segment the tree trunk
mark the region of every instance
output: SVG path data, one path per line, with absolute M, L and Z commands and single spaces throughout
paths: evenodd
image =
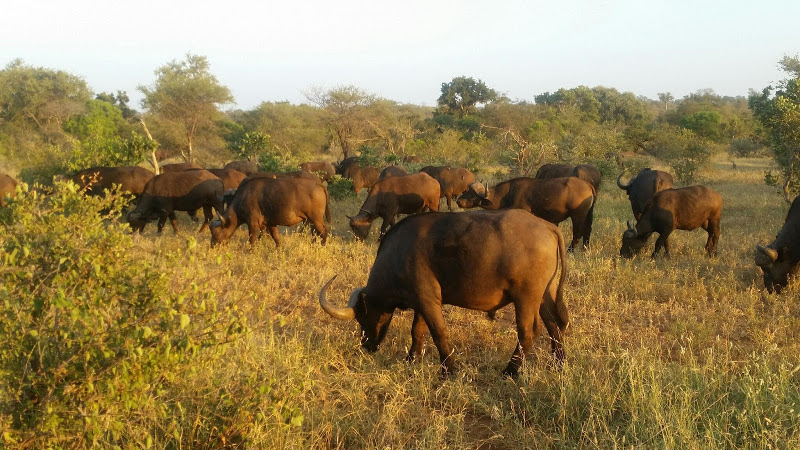
M 153 167 L 154 172 L 155 176 L 160 174 L 160 170 L 156 155 L 156 146 L 151 145 L 150 162 Z M 142 118 L 138 119 L 143 127 L 143 128 L 148 139 L 152 144 L 154 141 L 150 132 Z

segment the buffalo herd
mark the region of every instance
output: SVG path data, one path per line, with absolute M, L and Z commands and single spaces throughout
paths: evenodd
M 374 352 L 385 336 L 395 310 L 409 309 L 414 311 L 408 360 L 419 357 L 425 335 L 430 333 L 437 348 L 444 373 L 451 371 L 455 365 L 441 306 L 447 304 L 492 314 L 510 303 L 515 307 L 518 344 L 503 374 L 515 376 L 543 328 L 549 333 L 556 362 L 564 360 L 563 337 L 569 321 L 563 290 L 567 271 L 566 254 L 581 244 L 585 250 L 589 244 L 602 175 L 598 169 L 590 165 L 544 164 L 533 178 L 520 176 L 489 187 L 466 168 L 427 165 L 414 174 L 397 165 L 381 168 L 364 165 L 355 156 L 334 164 L 322 161 L 304 162 L 298 171 L 289 173 L 260 172 L 252 161 L 233 161 L 221 169 L 207 169 L 191 163 L 165 164 L 158 175 L 139 167 L 97 167 L 80 171 L 70 179 L 88 195 L 98 195 L 115 186 L 139 199 L 125 217 L 134 231 L 141 232 L 148 222 L 157 221 L 159 234 L 168 218 L 177 233 L 175 211 L 204 212 L 202 229 L 210 228 L 212 247 L 226 242 L 242 223 L 248 226 L 250 245 L 267 232 L 279 246 L 278 226 L 310 225 L 314 239 L 326 243 L 331 217 L 327 184 L 337 175 L 352 180 L 354 193 L 370 190 L 356 215 L 348 217 L 352 233 L 359 241 L 367 238 L 373 221 L 381 217 L 378 252 L 365 287 L 354 290 L 346 307 L 334 306 L 325 296 L 332 279 L 321 288 L 318 299 L 322 309 L 336 319 L 356 319 L 361 328 L 361 345 Z M 670 257 L 669 235 L 675 230 L 703 229 L 709 234 L 704 251 L 714 257 L 721 232 L 722 197 L 712 189 L 700 185 L 676 188 L 671 174 L 646 167 L 623 184 L 621 173 L 615 183 L 629 198 L 635 224 L 630 221 L 621 237 L 620 257 L 630 258 L 641 252 L 653 232 L 659 234 L 651 257 L 655 258 L 661 250 Z M 782 229 L 770 245 L 756 245 L 755 264 L 762 269 L 766 290 L 780 293 L 800 265 L 800 196 L 792 204 Z M 0 207 L 16 194 L 16 180 L 0 173 Z M 568 247 L 557 224 L 570 218 L 574 233 Z M 443 197 L 450 212 L 454 201 L 461 209 L 481 208 L 458 213 L 438 213 Z M 410 215 L 396 224 L 397 215 Z

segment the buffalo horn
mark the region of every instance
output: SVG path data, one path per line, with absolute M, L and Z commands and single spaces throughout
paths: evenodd
M 334 318 L 342 320 L 351 320 L 355 318 L 355 311 L 353 307 L 340 308 L 330 304 L 327 300 L 325 292 L 329 285 L 334 281 L 337 276 L 335 275 L 321 288 L 319 295 L 319 302 L 322 309 Z
M 636 177 L 631 178 L 628 183 L 627 185 L 623 185 L 620 181 L 621 178 L 623 174 L 622 172 L 618 177 L 616 181 L 619 188 L 624 190 L 628 190 L 630 187 L 633 181 Z
M 759 252 L 760 252 L 769 257 L 772 262 L 776 261 L 778 257 L 778 254 L 776 250 L 772 248 L 768 247 L 761 246 L 759 243 L 756 247 Z

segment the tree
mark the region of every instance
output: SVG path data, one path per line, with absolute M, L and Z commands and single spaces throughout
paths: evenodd
M 658 97 L 660 102 L 664 103 L 664 109 L 667 110 L 668 108 L 669 103 L 673 101 L 674 100 L 674 96 L 669 92 L 665 92 L 663 93 L 658 93 Z
M 475 113 L 478 104 L 485 104 L 496 99 L 498 95 L 496 91 L 487 87 L 483 81 L 468 77 L 463 76 L 454 78 L 448 83 L 442 83 L 441 90 L 441 94 L 437 102 L 441 113 L 451 114 L 461 118 Z
M 340 86 L 327 90 L 319 88 L 313 88 L 304 94 L 308 100 L 324 110 L 324 122 L 329 131 L 332 143 L 340 148 L 344 158 L 352 156 L 357 148 L 376 138 L 368 122 L 368 118 L 375 112 L 371 109 L 380 98 L 352 85 L 347 86 Z
M 151 87 L 139 85 L 138 89 L 144 94 L 142 106 L 177 128 L 184 137 L 187 148 L 184 158 L 190 163 L 193 158 L 193 146 L 195 137 L 200 131 L 214 129 L 220 114 L 219 107 L 234 100 L 228 88 L 220 84 L 216 77 L 209 70 L 209 63 L 206 57 L 188 53 L 184 61 L 171 61 L 155 71 L 157 79 Z
M 65 72 L 25 65 L 22 60 L 16 59 L 7 65 L 0 73 L 0 122 L 12 123 L 25 128 L 32 127 L 38 131 L 60 131 L 63 123 L 72 116 L 83 112 L 86 101 L 90 99 L 90 90 L 82 78 Z
M 776 161 L 782 169 L 784 178 L 784 196 L 787 202 L 791 200 L 791 194 L 796 191 L 800 180 L 798 169 L 800 162 L 800 58 L 786 56 L 778 63 L 784 71 L 792 77 L 780 82 L 777 88 L 770 86 L 765 87 L 760 94 L 751 90 L 749 98 L 749 106 L 765 130 Z
M 120 109 L 123 118 L 127 120 L 133 119 L 136 115 L 136 111 L 132 109 L 128 106 L 129 98 L 126 91 L 117 91 L 116 95 L 113 93 L 108 93 L 104 92 L 99 94 L 95 97 L 98 100 L 104 101 L 113 105 Z

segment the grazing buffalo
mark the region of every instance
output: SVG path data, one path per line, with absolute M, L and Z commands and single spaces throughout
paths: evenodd
M 575 166 L 569 164 L 557 163 L 543 165 L 539 168 L 535 176 L 536 179 L 548 179 L 566 177 L 571 176 L 576 177 L 590 183 L 594 186 L 596 191 L 599 191 L 602 180 L 602 173 L 595 167 L 588 164 L 583 164 Z
M 403 168 L 397 165 L 393 165 L 385 168 L 381 171 L 379 175 L 379 179 L 382 179 L 393 176 L 404 176 L 409 173 Z
M 11 176 L 4 174 L 0 174 L 0 207 L 4 207 L 8 205 L 7 204 L 6 197 L 14 197 L 16 194 L 16 188 L 17 182 Z
M 518 337 L 516 349 L 503 374 L 516 377 L 524 358 L 531 355 L 534 341 L 544 326 L 550 335 L 553 355 L 560 363 L 564 357 L 562 342 L 568 323 L 568 313 L 563 293 L 567 271 L 564 239 L 558 227 L 521 210 L 473 211 L 461 213 L 428 213 L 407 217 L 389 230 L 380 245 L 365 288 L 354 289 L 347 307 L 336 307 L 328 302 L 325 291 L 333 279 L 323 286 L 319 294 L 320 306 L 336 319 L 356 319 L 360 325 L 362 347 L 375 352 L 385 337 L 394 312 L 397 308 L 414 310 L 411 338 L 408 360 L 421 356 L 425 334 L 429 331 L 438 350 L 443 370 L 450 371 L 454 368 L 454 358 L 442 312 L 442 305 L 446 304 L 492 313 L 509 304 L 514 304 Z
M 141 232 L 148 221 L 154 218 L 158 218 L 158 234 L 162 232 L 165 221 L 169 218 L 174 232 L 177 233 L 175 211 L 195 211 L 202 208 L 204 213 L 205 219 L 200 231 L 205 229 L 213 217 L 212 208 L 222 213 L 222 205 L 220 199 L 223 193 L 223 182 L 213 174 L 205 170 L 186 170 L 188 171 L 167 172 L 152 178 L 145 186 L 138 204 L 134 210 L 128 213 L 127 218 L 133 229 Z
M 440 186 L 440 196 L 445 198 L 449 211 L 452 211 L 452 199 L 457 197 L 467 191 L 470 185 L 475 182 L 475 177 L 473 173 L 465 168 L 452 168 L 448 166 L 428 166 L 419 170 L 428 174 L 439 182 Z
M 230 162 L 223 167 L 226 169 L 233 169 L 243 173 L 248 176 L 259 171 L 258 166 L 255 161 L 245 160 L 239 160 Z
M 320 161 L 314 161 L 310 162 L 305 162 L 300 164 L 300 170 L 308 172 L 314 174 L 318 174 L 321 179 L 325 181 L 330 181 L 336 173 L 335 167 L 330 162 Z
M 773 242 L 764 247 L 760 244 L 756 246 L 755 262 L 763 271 L 764 284 L 769 293 L 780 292 L 788 283 L 790 277 L 796 273 L 800 262 L 800 195 L 794 199 L 787 215 L 783 226 Z
M 620 181 L 621 173 L 617 179 L 617 184 L 619 188 L 626 191 L 630 200 L 633 213 L 635 218 L 639 219 L 643 212 L 648 202 L 657 192 L 674 187 L 673 178 L 671 174 L 662 171 L 645 168 L 640 171 L 637 175 L 629 180 L 627 184 L 623 185 Z
M 174 172 L 189 170 L 199 169 L 203 169 L 203 167 L 197 164 L 190 162 L 180 163 L 168 164 L 160 166 L 161 173 Z
M 414 214 L 423 211 L 426 207 L 433 211 L 438 211 L 439 205 L 439 183 L 424 172 L 397 177 L 389 177 L 378 181 L 372 188 L 357 215 L 353 217 L 349 217 L 351 229 L 356 237 L 361 240 L 366 239 L 373 221 L 378 217 L 382 218 L 382 224 L 379 239 L 383 237 L 388 227 L 394 224 L 396 215 L 401 214 Z
M 83 170 L 75 175 L 70 179 L 89 195 L 101 195 L 106 189 L 111 190 L 114 185 L 119 185 L 121 190 L 132 194 L 138 196 L 142 193 L 147 182 L 155 176 L 150 170 L 135 166 L 125 166 L 123 167 L 95 167 Z
M 237 170 L 228 168 L 221 169 L 208 169 L 208 171 L 215 175 L 223 181 L 224 190 L 227 191 L 231 189 L 237 189 L 238 187 L 247 176 L 247 175 Z
M 243 224 L 248 225 L 250 245 L 254 244 L 262 229 L 268 229 L 276 245 L 279 246 L 278 226 L 291 226 L 305 220 L 311 223 L 315 232 L 321 237 L 323 246 L 326 241 L 328 231 L 323 220 L 331 221 L 328 203 L 328 194 L 326 188 L 317 179 L 257 177 L 244 182 L 236 192 L 231 202 L 222 218 L 214 220 L 211 225 L 211 246 L 226 242 L 238 227 Z
M 715 254 L 721 231 L 720 226 L 722 207 L 722 198 L 716 191 L 704 186 L 697 185 L 678 189 L 666 189 L 655 194 L 634 226 L 628 221 L 628 229 L 623 234 L 620 255 L 628 259 L 641 251 L 652 233 L 659 233 L 652 256 L 654 258 L 663 247 L 666 256 L 670 257 L 670 252 L 668 240 L 670 234 L 676 229 L 691 231 L 701 227 L 709 233 L 705 248 L 709 257 Z
M 460 208 L 472 208 L 478 206 L 487 209 L 500 209 L 517 208 L 525 210 L 556 225 L 568 218 L 572 220 L 573 238 L 569 246 L 571 252 L 582 238 L 584 248 L 588 247 L 592 228 L 596 191 L 591 184 L 574 177 L 567 177 L 551 179 L 537 179 L 522 177 L 503 182 L 487 190 L 479 183 L 473 183 L 468 190 L 458 198 L 457 203 Z

